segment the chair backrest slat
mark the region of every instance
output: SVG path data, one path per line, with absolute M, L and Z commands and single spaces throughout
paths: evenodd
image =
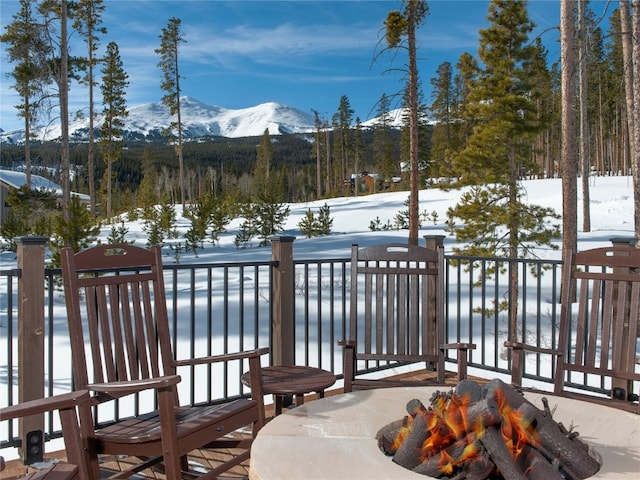
M 110 245 L 97 247 L 75 254 L 69 249 L 63 249 L 62 255 L 66 294 L 69 317 L 71 335 L 74 357 L 74 371 L 91 367 L 91 373 L 74 374 L 77 388 L 83 387 L 82 382 L 109 382 L 140 379 L 175 373 L 173 366 L 161 265 L 160 251 L 156 246 L 148 250 L 129 245 Z M 91 366 L 86 367 L 84 348 L 90 349 Z M 88 330 L 88 338 L 76 333 Z
M 391 362 L 396 357 L 413 357 L 417 360 L 435 361 L 439 354 L 437 346 L 441 343 L 441 334 L 436 321 L 436 306 L 439 301 L 436 297 L 444 290 L 437 288 L 441 281 L 440 268 L 443 260 L 436 251 L 417 246 L 398 244 L 387 244 L 361 248 L 355 244 L 352 248 L 351 285 L 351 311 L 350 338 L 358 342 L 357 353 L 368 355 L 387 356 Z
M 592 386 L 611 385 L 627 382 L 628 388 L 637 388 L 640 383 L 640 373 L 636 360 L 640 318 L 640 249 L 616 246 L 599 248 L 576 253 L 565 251 L 565 258 L 569 260 L 564 271 L 560 328 L 560 348 L 564 353 L 558 358 L 555 389 L 558 394 L 565 390 L 565 384 L 573 382 L 573 375 Z
M 634 332 L 636 333 L 628 336 L 624 339 L 627 343 L 625 364 L 630 365 L 636 362 L 637 354 L 635 348 L 637 344 L 637 340 L 640 335 L 640 282 L 634 282 L 630 288 L 629 328 L 629 332 Z
M 123 333 L 122 347 L 118 350 L 120 350 L 119 356 L 123 356 L 121 362 L 125 362 L 129 359 L 137 358 L 137 351 L 135 341 L 135 337 L 138 333 L 135 324 L 135 319 L 137 316 L 134 311 L 133 317 L 127 301 L 123 307 L 122 315 Z M 139 371 L 138 369 L 132 368 L 129 372 L 132 381 L 140 378 Z M 139 287 L 139 285 L 132 285 L 132 293 L 134 297 L 134 302 L 136 302 L 135 297 Z M 141 361 L 142 357 L 137 360 Z
M 126 332 L 127 326 L 124 321 L 124 317 L 129 316 L 130 306 L 130 301 L 128 289 L 122 284 L 109 286 L 112 317 L 112 325 L 110 326 L 113 333 L 113 350 L 112 354 L 114 358 L 113 365 L 116 369 L 116 372 L 120 373 L 120 380 L 130 380 L 132 376 L 127 368 L 127 362 L 125 361 L 124 342 L 124 338 L 131 333 Z M 126 379 L 122 376 L 126 371 Z M 117 378 L 114 371 L 113 378 Z
M 591 365 L 595 366 L 595 358 L 598 342 L 598 327 L 601 331 L 601 337 L 600 344 L 604 346 L 610 344 L 613 334 L 613 349 L 619 344 L 619 338 L 620 332 L 614 327 L 617 323 L 613 317 L 614 285 L 612 281 L 606 281 L 594 280 L 598 287 L 597 292 L 592 298 L 593 308 L 591 320 L 591 341 L 589 346 L 593 358 Z M 600 363 L 598 368 L 607 368 L 610 353 L 608 348 L 602 348 L 600 354 Z M 598 321 L 598 315 L 602 315 L 601 326 Z M 600 296 L 604 298 L 600 307 Z M 605 295 L 599 295 L 603 290 Z M 582 280 L 583 283 L 589 283 L 585 280 Z M 601 312 L 597 310 L 600 308 Z

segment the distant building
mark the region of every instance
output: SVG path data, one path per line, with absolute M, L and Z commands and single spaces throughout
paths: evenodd
M 26 184 L 26 173 L 10 170 L 0 169 L 0 225 L 4 224 L 6 218 L 10 209 L 7 200 L 9 189 L 19 189 Z M 63 193 L 61 186 L 39 175 L 31 175 L 31 186 L 32 190 L 47 190 L 53 192 L 59 200 L 58 202 L 60 205 Z M 71 195 L 79 198 L 83 203 L 88 204 L 91 198 L 88 195 L 72 192 Z
M 363 171 L 365 172 L 351 174 L 350 185 L 352 191 L 355 191 L 357 181 L 358 188 L 358 192 L 363 193 L 374 193 L 383 191 L 389 187 L 389 182 L 385 182 L 384 178 L 380 174 Z M 393 177 L 390 183 L 399 183 L 402 179 L 399 177 Z

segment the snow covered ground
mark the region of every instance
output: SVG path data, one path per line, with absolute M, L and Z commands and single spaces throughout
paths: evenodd
M 407 191 L 370 195 L 346 197 L 290 205 L 290 215 L 285 225 L 284 234 L 296 237 L 293 248 L 295 260 L 349 257 L 352 242 L 364 245 L 386 242 L 407 242 L 407 230 L 371 231 L 368 225 L 378 217 L 381 223 L 392 222 L 397 213 L 406 209 Z M 578 220 L 578 249 L 584 249 L 608 245 L 612 237 L 634 237 L 632 179 L 628 176 L 614 177 L 591 177 L 590 182 L 591 214 L 591 232 L 582 232 L 582 218 Z M 237 249 L 233 241 L 241 219 L 232 222 L 221 236 L 219 245 L 205 244 L 196 257 L 192 254 L 182 253 L 179 260 L 180 264 L 216 262 L 269 260 L 271 256 L 271 247 L 258 247 L 256 239 L 248 248 Z M 434 189 L 420 191 L 420 211 L 434 217 L 436 221 L 424 221 L 419 235 L 445 235 L 446 210 L 457 202 L 461 191 L 443 191 Z M 552 207 L 561 215 L 562 201 L 561 179 L 547 180 L 530 180 L 524 182 L 529 202 L 546 207 Z M 298 224 L 309 208 L 315 213 L 325 204 L 329 206 L 333 224 L 332 234 L 307 240 L 300 232 Z M 140 221 L 124 223 L 128 231 L 127 238 L 136 240 L 136 244 L 142 246 L 146 245 L 146 236 Z M 15 266 L 15 255 L 5 252 L 0 255 L 0 269 L 7 269 Z M 560 250 L 537 249 L 537 255 L 543 259 L 560 259 Z M 189 226 L 177 208 L 178 230 L 182 237 Z M 7 398 L 6 375 L 0 378 L 0 406 Z M 165 263 L 169 264 L 177 261 L 170 248 L 165 248 Z M 0 322 L 0 344 L 6 345 L 7 327 Z M 59 380 L 71 378 L 69 371 L 55 371 L 52 375 Z M 448 253 L 455 244 L 455 239 L 446 236 L 444 243 Z M 56 348 L 68 345 L 68 340 L 64 338 L 55 338 Z M 101 238 L 104 242 L 112 227 L 102 227 Z M 63 316 L 64 305 L 60 293 L 57 307 Z M 16 454 L 10 450 L 1 452 L 7 459 Z M 5 360 L 0 356 L 0 370 L 6 370 Z M 0 304 L 0 319 L 8 306 Z M 56 362 L 62 367 L 69 368 L 68 362 Z M 184 238 L 179 238 L 173 242 L 184 242 Z M 579 203 L 582 196 L 579 192 Z
M 393 192 L 328 199 L 290 205 L 290 214 L 284 228 L 284 234 L 296 237 L 294 244 L 294 258 L 309 259 L 349 256 L 351 243 L 364 245 L 390 241 L 407 242 L 408 230 L 378 231 L 374 232 L 369 229 L 370 222 L 379 217 L 382 224 L 392 222 L 397 213 L 407 209 L 408 192 Z M 591 232 L 582 232 L 581 204 L 582 196 L 579 190 L 578 249 L 584 249 L 608 245 L 610 237 L 632 237 L 634 233 L 632 178 L 628 176 L 612 177 L 591 177 L 590 182 Z M 180 259 L 180 263 L 218 261 L 232 259 L 240 261 L 270 258 L 271 248 L 257 247 L 257 239 L 247 249 L 237 249 L 233 241 L 241 220 L 235 220 L 228 226 L 227 233 L 222 234 L 219 246 L 205 245 L 196 258 L 185 254 Z M 445 235 L 446 209 L 456 204 L 460 197 L 460 190 L 444 191 L 437 189 L 421 190 L 419 211 L 427 213 L 430 218 L 434 211 L 437 219 L 435 223 L 430 220 L 423 222 L 419 235 Z M 562 188 L 560 179 L 530 180 L 523 182 L 530 203 L 555 209 L 557 213 L 562 214 Z M 332 233 L 328 236 L 306 239 L 300 232 L 298 224 L 310 208 L 314 214 L 326 203 L 329 207 L 333 223 Z M 129 230 L 128 238 L 135 238 L 137 243 L 145 245 L 146 235 L 140 222 L 127 222 L 126 226 Z M 540 249 L 536 252 L 541 259 L 560 259 L 560 251 Z M 187 220 L 182 217 L 177 207 L 178 230 L 183 235 L 189 225 Z M 454 237 L 445 237 L 445 250 L 450 251 L 455 242 Z M 111 227 L 104 227 L 101 233 L 105 239 Z

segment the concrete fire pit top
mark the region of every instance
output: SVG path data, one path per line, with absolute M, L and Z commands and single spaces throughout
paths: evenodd
M 250 480 L 325 479 L 422 479 L 431 478 L 410 471 L 394 463 L 379 450 L 376 438 L 379 429 L 391 422 L 406 416 L 405 405 L 410 400 L 417 397 L 427 405 L 434 391 L 447 389 L 447 387 L 414 387 L 370 390 L 337 395 L 305 404 L 273 419 L 260 431 L 252 447 L 249 476 Z M 547 396 L 555 421 L 562 422 L 568 429 L 572 426 L 602 459 L 602 466 L 598 474 L 589 478 L 611 480 L 638 479 L 640 474 L 640 416 L 608 407 L 542 394 L 526 393 L 524 397 L 542 409 L 541 397 Z

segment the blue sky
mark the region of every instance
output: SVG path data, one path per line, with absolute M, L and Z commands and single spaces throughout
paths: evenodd
M 382 94 L 395 95 L 403 89 L 401 69 L 407 57 L 383 55 L 373 60 L 383 38 L 383 21 L 389 11 L 400 7 L 400 0 L 281 1 L 155 0 L 104 0 L 103 25 L 109 32 L 101 38 L 101 53 L 110 41 L 117 42 L 130 83 L 126 96 L 128 107 L 159 101 L 161 97 L 159 59 L 154 50 L 159 47 L 161 30 L 172 16 L 181 19 L 181 30 L 187 42 L 180 46 L 179 61 L 182 93 L 208 104 L 235 109 L 272 101 L 295 107 L 309 113 L 314 109 L 324 118 L 330 119 L 337 109 L 342 95 L 347 95 L 356 117 L 364 121 L 375 116 L 376 104 Z M 488 0 L 432 0 L 428 2 L 430 13 L 419 31 L 419 68 L 426 100 L 430 102 L 430 81 L 441 62 L 448 61 L 455 65 L 461 53 L 466 51 L 476 56 L 479 29 L 487 27 Z M 537 26 L 534 35 L 541 34 L 552 61 L 559 57 L 558 31 L 560 0 L 529 0 L 529 16 Z M 5 73 L 10 70 L 3 43 L 0 58 L 0 128 L 7 131 L 23 127 L 14 107 L 19 101 Z M 86 108 L 87 88 L 71 83 L 70 110 L 74 112 Z M 2 0 L 0 4 L 0 22 L 3 30 L 18 8 L 18 1 Z M 75 33 L 71 41 L 72 54 L 85 55 L 85 49 Z M 608 2 L 592 2 L 593 9 L 601 11 Z M 613 1 L 606 18 L 618 3 Z

